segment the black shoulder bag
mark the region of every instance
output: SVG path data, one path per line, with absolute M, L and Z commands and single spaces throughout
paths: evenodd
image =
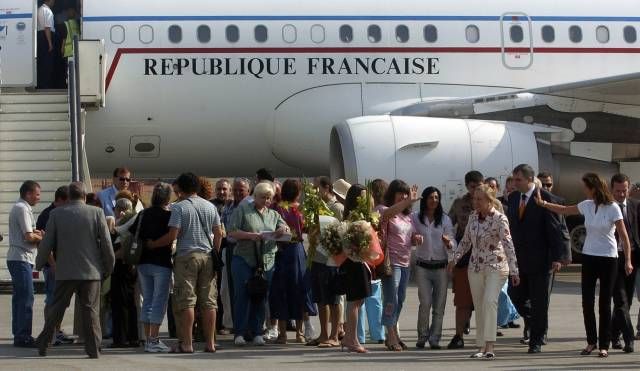
M 207 227 L 198 209 L 194 205 L 192 200 L 187 198 L 187 199 L 192 205 L 195 210 L 204 233 L 207 237 L 208 240 L 211 247 L 211 255 L 213 267 L 214 271 L 221 271 L 224 266 L 222 259 L 218 250 L 214 245 L 211 238 L 211 234 L 209 231 L 211 227 L 207 228 Z
M 261 303 L 266 297 L 268 290 L 268 282 L 265 276 L 264 272 L 263 249 L 263 242 L 262 239 L 259 243 L 255 243 L 254 250 L 256 261 L 256 268 L 253 276 L 246 283 L 248 293 L 250 300 L 254 303 Z

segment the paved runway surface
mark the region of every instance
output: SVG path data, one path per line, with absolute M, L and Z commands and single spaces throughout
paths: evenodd
M 518 341 L 521 335 L 521 329 L 503 330 L 505 336 L 498 339 L 496 348 L 497 358 L 492 361 L 468 359 L 473 349 L 474 329 L 467 340 L 467 348 L 462 350 L 416 350 L 413 346 L 416 340 L 415 325 L 418 302 L 416 287 L 410 287 L 400 323 L 402 336 L 411 349 L 402 353 L 385 352 L 382 345 L 368 345 L 370 353 L 362 355 L 343 353 L 338 349 L 317 349 L 295 344 L 286 346 L 268 345 L 259 348 L 251 347 L 237 348 L 232 345 L 230 336 L 221 337 L 219 351 L 215 354 L 206 354 L 201 352 L 203 344 L 196 344 L 196 354 L 145 354 L 141 348 L 133 350 L 105 350 L 99 360 L 87 360 L 81 345 L 71 345 L 51 348 L 47 358 L 38 358 L 36 349 L 19 349 L 11 346 L 10 295 L 0 295 L 0 370 L 233 370 L 422 370 L 426 368 L 458 370 L 463 369 L 536 370 L 591 370 L 612 369 L 627 370 L 640 369 L 640 346 L 635 347 L 637 353 L 627 354 L 612 349 L 609 359 L 600 359 L 595 355 L 584 357 L 579 356 L 579 350 L 586 345 L 581 311 L 579 273 L 565 273 L 558 277 L 551 301 L 549 343 L 540 354 L 531 356 L 526 353 L 526 346 L 520 345 Z M 443 347 L 447 344 L 453 334 L 453 316 L 452 295 L 449 295 L 445 317 Z M 42 328 L 43 295 L 37 295 L 34 317 L 34 337 Z M 72 331 L 72 309 L 65 318 L 63 328 Z M 634 299 L 632 319 L 636 324 L 638 306 Z M 175 340 L 167 339 L 169 345 Z

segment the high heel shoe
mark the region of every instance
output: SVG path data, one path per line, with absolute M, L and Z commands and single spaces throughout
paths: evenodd
M 581 351 L 580 355 L 586 356 L 591 354 L 594 349 L 595 351 L 596 345 L 593 345 L 589 344 L 588 346 Z
M 341 343 L 341 352 L 344 352 L 344 348 L 347 348 L 347 350 L 350 354 L 351 352 L 358 353 L 368 353 L 368 350 L 362 346 L 358 346 L 346 344 L 345 345 L 342 341 Z

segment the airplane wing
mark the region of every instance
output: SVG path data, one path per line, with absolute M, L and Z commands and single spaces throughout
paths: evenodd
M 571 140 L 583 142 L 640 143 L 640 73 L 629 74 L 537 88 L 490 95 L 421 102 L 392 111 L 391 116 L 455 117 L 531 123 L 562 127 L 573 133 Z

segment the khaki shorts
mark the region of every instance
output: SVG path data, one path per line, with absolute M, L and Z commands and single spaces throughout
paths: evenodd
M 217 309 L 217 297 L 216 274 L 213 268 L 213 262 L 209 253 L 198 252 L 176 257 L 174 263 L 174 284 L 172 304 L 174 312 L 178 312 L 186 309 L 193 308 L 197 305 L 201 309 Z

